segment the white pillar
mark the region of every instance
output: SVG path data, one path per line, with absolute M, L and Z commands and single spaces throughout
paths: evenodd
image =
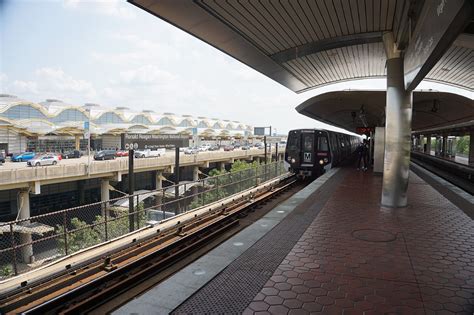
M 193 181 L 198 181 L 199 179 L 199 168 L 198 166 L 194 166 L 193 169 Z M 193 201 L 197 201 L 199 196 L 197 195 L 198 191 L 198 187 L 197 186 L 193 186 L 191 189 L 191 193 L 194 195 L 195 195 L 192 199 Z
M 198 181 L 199 179 L 199 166 L 194 166 L 193 169 L 193 181 Z
M 400 53 L 395 49 L 392 33 L 384 34 L 384 42 L 387 54 L 387 77 L 386 110 L 385 147 L 383 180 L 381 204 L 387 207 L 407 207 L 407 194 L 409 175 L 411 136 L 412 104 L 412 93 L 405 90 L 404 83 L 403 58 L 400 57 Z
M 429 155 L 431 154 L 431 134 L 428 134 L 426 137 L 427 140 L 426 144 L 426 148 L 425 153 Z
M 156 171 L 155 180 L 155 189 L 157 190 L 162 188 L 162 181 L 163 171 L 159 170 L 161 171 Z
M 31 244 L 32 238 L 31 234 L 21 233 L 20 236 L 20 244 L 30 244 L 21 247 L 21 254 L 23 262 L 30 263 L 34 262 L 33 249 L 33 245 Z M 19 196 L 19 203 L 18 207 L 19 215 L 18 217 L 20 220 L 30 218 L 30 205 L 29 190 L 21 190 Z M 30 221 L 25 221 L 20 224 L 25 225 L 30 223 Z
M 373 170 L 374 174 L 382 174 L 383 172 L 384 159 L 385 143 L 385 128 L 383 127 L 376 127 L 375 129 L 374 140 L 374 159 Z
M 101 179 L 101 201 L 106 201 L 110 200 L 109 184 L 109 180 L 107 179 Z M 104 203 L 102 209 L 102 216 L 109 213 L 107 213 L 108 203 Z
M 157 206 L 156 210 L 161 210 L 161 206 L 163 193 L 161 192 L 162 186 L 162 181 L 163 171 L 159 170 L 161 171 L 156 171 L 155 178 L 155 189 L 160 192 L 155 196 L 155 205 Z

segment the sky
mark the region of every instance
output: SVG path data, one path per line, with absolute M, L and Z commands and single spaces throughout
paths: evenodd
M 347 89 L 385 89 L 385 80 L 380 79 L 348 82 L 328 86 L 297 94 L 209 45 L 125 1 L 107 0 L 98 1 L 90 0 L 0 0 L 0 92 L 15 95 L 23 99 L 39 102 L 49 98 L 59 99 L 72 104 L 97 103 L 108 107 L 127 106 L 134 110 L 150 109 L 160 113 L 167 112 L 234 120 L 255 126 L 272 126 L 280 133 L 287 133 L 290 129 L 323 127 L 327 126 L 297 113 L 294 108 L 306 99 L 324 92 Z M 466 91 L 434 83 L 422 82 L 418 88 L 451 91 L 466 95 Z

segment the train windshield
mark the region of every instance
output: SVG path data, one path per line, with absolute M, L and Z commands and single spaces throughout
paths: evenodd
M 318 137 L 318 150 L 321 151 L 329 151 L 328 142 L 327 137 L 323 136 L 319 136 L 321 137 Z
M 299 148 L 298 140 L 298 136 L 295 134 L 294 134 L 288 139 L 287 146 L 289 151 L 297 151 Z
M 309 151 L 307 152 L 313 151 L 313 134 L 309 134 L 304 136 L 304 151 Z

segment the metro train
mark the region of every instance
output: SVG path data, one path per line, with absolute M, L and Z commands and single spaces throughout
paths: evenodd
M 289 131 L 285 154 L 285 160 L 289 165 L 290 170 L 299 176 L 304 177 L 318 176 L 333 167 L 338 165 L 353 154 L 361 141 L 360 137 L 332 131 L 320 129 L 298 129 Z

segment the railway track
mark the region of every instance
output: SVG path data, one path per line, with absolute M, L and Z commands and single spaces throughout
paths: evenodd
M 425 169 L 450 182 L 456 186 L 471 194 L 474 194 L 474 172 L 472 167 L 471 167 L 450 161 L 445 160 L 441 158 L 428 155 L 416 152 L 412 152 L 411 161 Z
M 147 239 L 105 257 L 88 262 L 80 267 L 31 286 L 26 286 L 6 296 L 0 296 L 0 312 L 8 314 L 18 313 L 33 314 L 67 314 L 90 313 L 100 308 L 99 314 L 113 309 L 140 292 L 157 283 L 172 272 L 185 261 L 195 256 L 200 249 L 205 252 L 209 250 L 209 243 L 215 242 L 214 247 L 242 227 L 241 222 L 251 213 L 256 213 L 255 209 L 267 203 L 280 202 L 279 197 L 284 196 L 289 197 L 289 191 L 297 189 L 301 184 L 294 177 L 290 177 L 271 189 L 260 193 L 251 199 L 237 201 L 231 205 L 200 217 L 195 217 L 193 221 L 186 224 L 177 224 L 175 229 L 165 232 L 157 231 L 156 236 Z M 142 283 L 141 290 L 129 290 L 135 287 L 139 288 Z M 259 217 L 265 213 L 259 213 Z M 248 221 L 244 226 L 249 225 Z

